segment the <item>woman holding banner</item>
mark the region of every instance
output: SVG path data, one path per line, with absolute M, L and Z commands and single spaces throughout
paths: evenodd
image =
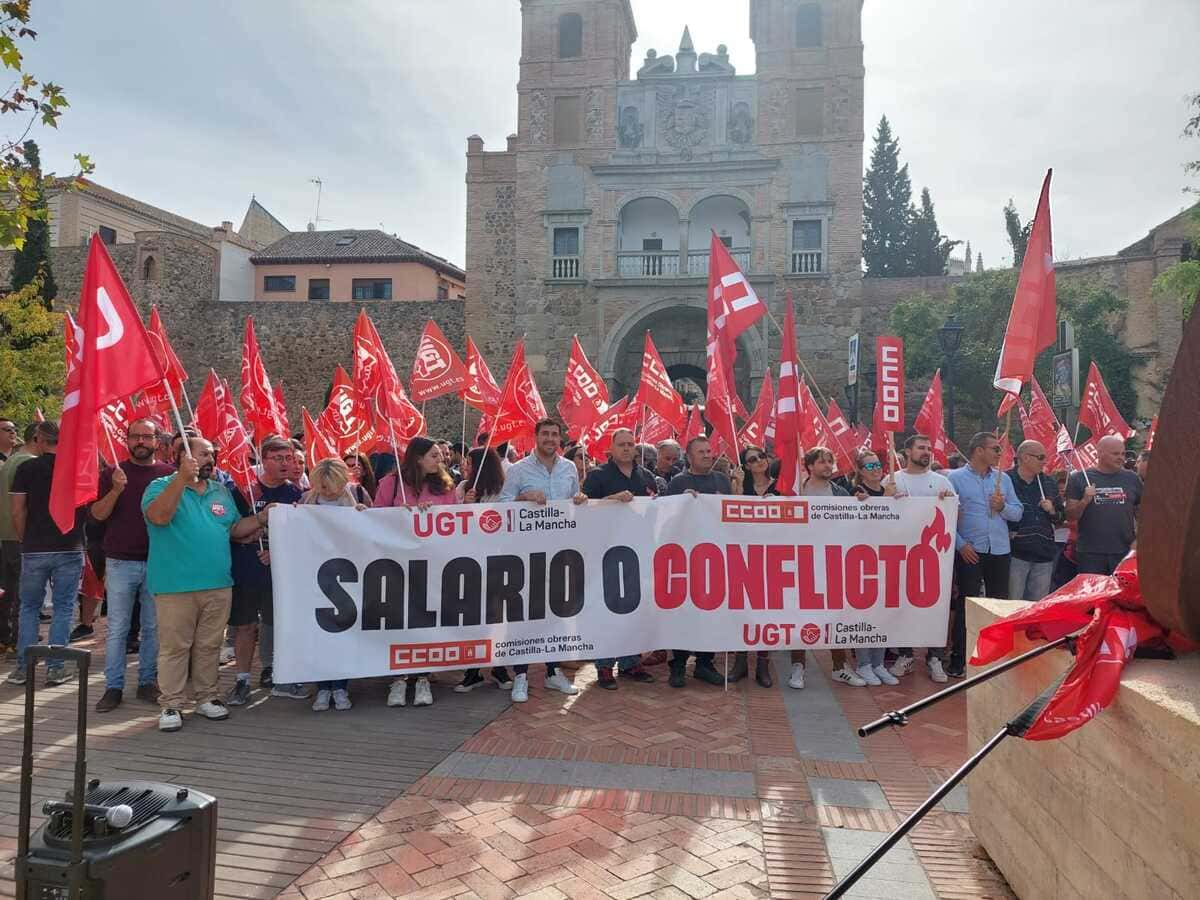
M 376 494 L 375 507 L 415 507 L 423 511 L 435 505 L 451 505 L 457 502 L 453 481 L 445 467 L 441 450 L 435 442 L 426 437 L 414 437 L 409 444 L 397 471 L 389 474 L 380 481 Z M 416 674 L 413 706 L 432 706 L 433 700 L 427 671 Z M 388 707 L 400 707 L 406 704 L 408 676 L 398 676 L 391 684 L 387 700 Z

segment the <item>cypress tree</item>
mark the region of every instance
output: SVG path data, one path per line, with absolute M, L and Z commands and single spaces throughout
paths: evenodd
M 921 206 L 914 219 L 912 233 L 911 256 L 915 268 L 914 275 L 945 275 L 948 261 L 953 248 L 962 242 L 950 240 L 941 234 L 937 223 L 933 202 L 928 188 L 923 188 L 921 195 Z
M 863 253 L 868 277 L 900 276 L 913 274 L 915 267 L 911 252 L 915 212 L 911 200 L 911 185 L 907 165 L 899 165 L 899 139 L 893 135 L 887 117 L 883 115 L 878 126 L 869 167 L 864 178 L 864 220 Z
M 51 309 L 57 290 L 49 259 L 49 229 L 48 212 L 40 166 L 40 155 L 36 142 L 28 139 L 23 146 L 25 166 L 36 179 L 35 198 L 31 204 L 32 212 L 28 223 L 24 245 L 15 254 L 11 278 L 11 287 L 14 293 L 31 284 L 41 275 L 42 282 L 40 294 L 46 309 Z

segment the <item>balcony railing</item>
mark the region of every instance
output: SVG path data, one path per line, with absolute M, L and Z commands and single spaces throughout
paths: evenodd
M 578 279 L 580 270 L 580 256 L 556 256 L 552 258 L 552 278 L 557 279 Z
M 680 268 L 679 252 L 654 251 L 626 251 L 617 253 L 618 273 L 621 278 L 678 277 Z
M 791 255 L 791 274 L 821 274 L 823 270 L 823 256 L 822 251 L 816 250 L 814 251 L 793 251 Z
M 710 250 L 696 250 L 688 252 L 688 276 L 707 276 L 709 272 Z M 731 255 L 743 272 L 749 268 L 750 254 L 749 248 L 729 250 Z

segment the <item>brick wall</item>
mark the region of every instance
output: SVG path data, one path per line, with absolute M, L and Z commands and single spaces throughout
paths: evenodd
M 281 303 L 270 301 L 214 301 L 215 249 L 202 242 L 160 233 L 139 233 L 137 243 L 113 245 L 108 249 L 142 314 L 148 316 L 150 305 L 157 305 L 174 348 L 189 372 L 188 393 L 195 402 L 210 366 L 236 386 L 240 380 L 241 345 L 246 315 L 253 315 L 263 356 L 274 384 L 283 384 L 293 430 L 301 430 L 300 406 L 305 405 L 315 417 L 322 408 L 337 363 L 351 371 L 353 328 L 360 309 L 365 308 L 374 322 L 402 378 L 406 381 L 423 324 L 432 316 L 455 348 L 464 346 L 463 300 L 402 301 Z M 58 309 L 75 309 L 87 255 L 87 247 L 53 248 L 51 260 L 59 290 Z M 429 402 L 426 411 L 432 433 L 457 441 L 461 426 L 462 403 L 455 398 L 445 397 Z M 0 253 L 0 282 L 8 282 L 13 253 Z M 154 257 L 154 278 L 142 278 L 146 258 Z M 479 418 L 474 413 L 467 428 L 473 429 Z

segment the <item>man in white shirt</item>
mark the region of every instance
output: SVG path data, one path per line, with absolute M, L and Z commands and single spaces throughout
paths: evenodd
M 898 498 L 907 497 L 936 497 L 940 499 L 956 494 L 947 477 L 929 470 L 932 460 L 932 445 L 929 437 L 919 434 L 909 436 L 904 445 L 907 457 L 907 464 L 904 469 L 894 472 L 891 477 Z M 928 648 L 926 659 L 930 680 L 944 684 L 948 679 L 943 666 L 944 647 Z M 912 648 L 899 648 L 897 659 L 889 670 L 894 676 L 900 677 L 912 671 L 915 666 Z

